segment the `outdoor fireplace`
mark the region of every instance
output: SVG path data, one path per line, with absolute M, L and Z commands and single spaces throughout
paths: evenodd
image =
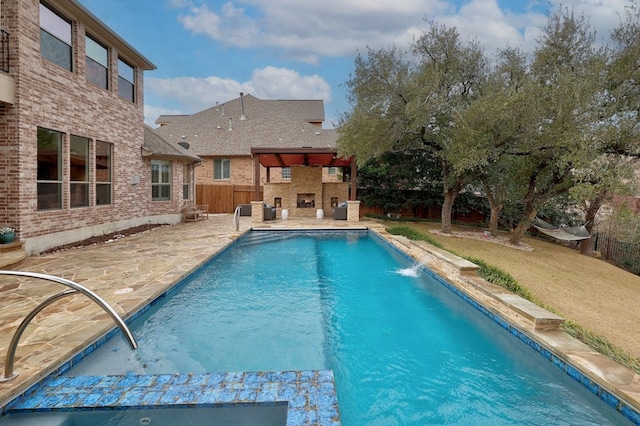
M 297 208 L 314 208 L 315 206 L 315 194 L 309 193 L 300 193 L 298 194 L 297 195 Z

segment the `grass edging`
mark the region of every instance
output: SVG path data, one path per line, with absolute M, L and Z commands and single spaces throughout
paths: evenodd
M 500 286 L 525 299 L 559 316 L 564 316 L 555 309 L 536 300 L 528 289 L 522 286 L 509 274 L 496 267 L 476 258 L 461 255 L 445 248 L 443 244 L 433 238 L 407 226 L 400 226 L 386 229 L 390 234 L 404 236 L 411 240 L 425 241 L 435 246 L 467 260 L 479 266 L 478 276 L 493 284 Z M 596 351 L 609 357 L 640 375 L 640 360 L 630 355 L 620 348 L 613 345 L 604 337 L 596 334 L 576 323 L 566 319 L 561 328 L 573 337 L 581 341 Z

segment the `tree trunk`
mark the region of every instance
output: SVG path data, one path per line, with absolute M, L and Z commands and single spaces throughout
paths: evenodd
M 458 193 L 459 192 L 453 189 L 449 189 L 444 191 L 444 201 L 442 206 L 441 217 L 441 229 L 443 233 L 451 234 L 452 228 L 452 210 L 455 199 Z
M 502 204 L 497 202 L 491 191 L 491 187 L 487 183 L 483 181 L 484 190 L 490 207 L 489 231 L 494 234 L 498 231 L 499 218 L 502 208 Z
M 524 235 L 530 226 L 533 220 L 537 214 L 537 209 L 529 204 L 525 210 L 525 214 L 516 227 L 516 228 L 511 235 L 509 242 L 514 245 L 519 245 Z
M 495 205 L 497 206 L 492 206 L 490 207 L 491 211 L 489 223 L 489 231 L 493 234 L 497 233 L 498 229 L 499 219 L 500 213 L 502 209 L 502 205 Z
M 580 246 L 580 254 L 590 256 L 592 253 L 594 239 L 592 233 L 594 226 L 595 218 L 601 206 L 603 198 L 602 196 L 597 196 L 592 200 L 587 209 L 585 215 L 585 227 L 591 236 L 591 237 L 581 241 Z

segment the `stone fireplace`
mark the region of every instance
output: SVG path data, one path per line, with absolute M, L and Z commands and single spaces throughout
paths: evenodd
M 297 208 L 315 208 L 315 194 L 311 193 L 298 193 L 297 196 Z
M 349 183 L 343 182 L 335 182 L 323 183 L 323 167 L 305 166 L 291 166 L 291 182 L 264 183 L 264 202 L 275 205 L 281 213 L 285 208 L 289 217 L 317 217 L 318 209 L 323 209 L 325 217 L 330 217 L 333 205 L 347 200 Z

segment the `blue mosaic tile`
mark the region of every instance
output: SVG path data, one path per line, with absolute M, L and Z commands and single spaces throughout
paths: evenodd
M 227 389 L 221 391 L 217 402 L 222 403 L 229 403 L 233 402 L 237 400 L 238 392 L 236 391 L 229 392 Z M 273 399 L 268 399 L 271 400 Z
M 232 383 L 237 382 L 235 383 L 240 383 L 243 381 L 244 373 L 242 372 L 229 372 L 227 373 L 226 374 L 226 380 L 228 383 Z
M 175 375 L 172 383 L 175 385 L 187 384 L 190 379 L 190 375 L 188 374 L 179 374 Z
M 255 388 L 259 388 L 266 380 L 263 375 L 262 375 L 258 372 L 249 372 L 245 374 L 243 381 L 245 387 Z
M 205 374 L 194 374 L 190 379 L 189 381 L 189 385 L 194 386 L 200 386 L 205 385 L 207 384 L 208 378 Z
M 180 402 L 180 390 L 176 388 L 168 388 L 164 393 L 160 399 L 159 403 L 161 404 L 165 404 L 172 405 L 178 403 L 179 400 Z
M 632 408 L 625 404 L 621 409 L 621 412 L 624 416 L 626 418 L 632 422 L 637 425 L 640 425 L 640 413 L 639 413 Z
M 215 404 L 219 402 L 222 391 L 219 389 L 212 389 L 206 388 L 200 395 L 198 399 L 198 404 Z
M 140 402 L 146 393 L 146 389 L 137 387 L 138 388 L 129 388 L 125 391 L 120 400 L 120 404 L 127 406 L 134 406 L 141 405 Z
M 289 407 L 287 418 L 287 426 L 291 426 L 306 425 L 308 424 L 307 419 L 307 414 L 306 410 L 293 408 Z
M 223 383 L 225 383 L 226 379 L 226 374 L 222 373 L 214 373 L 209 376 L 208 382 L 208 386 L 218 387 L 222 387 Z
M 81 395 L 77 393 L 69 393 L 71 394 L 66 394 L 62 400 L 61 399 L 61 404 L 68 405 L 75 405 L 77 404 L 79 400 L 81 400 L 83 395 Z
M 258 390 L 254 388 L 246 388 L 241 390 L 240 390 L 238 394 L 237 400 L 241 402 L 253 402 L 257 400 Z
M 297 394 L 292 397 L 288 402 L 290 408 L 300 408 L 300 409 L 304 408 L 308 406 L 308 400 L 307 395 L 303 395 Z
M 110 389 L 109 392 L 104 393 L 102 397 L 97 401 L 97 406 L 113 406 L 117 405 L 120 399 L 125 391 L 123 388 L 118 388 L 114 389 Z
M 153 385 L 154 386 L 164 386 L 169 384 L 173 382 L 174 376 L 172 375 L 166 374 L 156 375 Z
M 280 400 L 288 400 L 292 398 L 298 391 L 297 387 L 295 384 L 289 383 L 284 383 L 280 385 L 278 390 L 277 397 Z
M 164 393 L 164 391 L 160 391 L 152 390 L 151 391 L 147 391 L 142 397 L 140 401 L 142 404 L 147 405 L 157 405 L 159 402 Z
M 600 398 L 611 407 L 615 409 L 617 409 L 619 405 L 620 401 L 617 397 L 608 391 L 604 389 L 601 390 Z
M 275 383 L 265 383 L 262 387 L 258 393 L 256 397 L 256 402 L 273 401 L 277 400 L 279 384 Z

